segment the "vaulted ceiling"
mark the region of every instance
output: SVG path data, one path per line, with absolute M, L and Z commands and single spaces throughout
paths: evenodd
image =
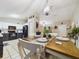
M 3 15 L 8 16 L 14 15 L 23 16 L 28 16 L 29 12 L 31 13 L 39 11 L 43 8 L 44 8 L 45 3 L 46 5 L 46 0 L 0 0 L 0 16 L 5 16 Z
M 30 16 L 38 13 L 39 15 L 42 11 L 43 13 L 43 10 L 47 4 L 47 0 L 0 0 L 0 21 L 5 22 L 9 22 L 22 24 L 26 22 L 26 18 Z M 59 17 L 63 18 L 61 17 L 65 18 L 64 17 L 69 19 L 72 15 L 73 14 L 75 9 L 76 9 L 78 0 L 48 0 L 48 5 L 52 6 L 51 11 L 51 17 L 50 18 L 54 17 L 53 18 L 53 20 L 58 17 Z M 62 12 L 64 13 L 61 13 Z
M 0 21 L 4 21 L 3 20 L 10 22 L 8 21 L 12 22 L 16 22 L 14 23 L 19 22 L 21 23 L 24 22 L 25 18 L 30 16 L 41 11 L 45 6 L 47 1 L 45 0 L 0 0 Z M 17 20 L 18 21 L 13 21 L 13 20 Z M 23 21 L 23 19 L 24 19 L 24 20 Z

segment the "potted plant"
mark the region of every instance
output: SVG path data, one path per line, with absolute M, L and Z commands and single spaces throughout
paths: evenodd
M 50 33 L 52 32 L 50 28 L 50 26 L 46 26 L 48 27 L 44 27 L 43 36 L 43 37 L 50 38 L 51 38 L 51 34 Z
M 43 36 L 44 37 L 46 37 L 49 31 L 48 31 L 47 27 L 44 27 Z
M 78 39 L 79 35 L 79 27 L 75 27 L 71 29 L 70 30 L 68 33 L 68 37 L 75 39 L 75 44 L 77 47 L 77 43 L 79 45 Z
M 71 38 L 75 38 L 76 40 L 76 38 L 79 34 L 79 27 L 75 27 L 69 30 L 71 31 L 68 32 L 68 36 Z

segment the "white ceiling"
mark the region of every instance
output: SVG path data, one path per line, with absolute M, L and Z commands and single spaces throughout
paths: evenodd
M 7 20 L 10 21 L 11 23 L 12 21 L 14 22 L 17 23 L 17 22 L 23 23 L 24 21 L 23 19 L 25 19 L 25 17 L 28 17 L 32 15 L 41 11 L 41 10 L 43 10 L 44 7 L 45 7 L 46 3 L 47 0 L 0 0 L 0 21 L 2 21 L 2 20 L 5 21 L 5 20 L 7 21 Z M 13 21 L 13 18 L 14 20 L 17 20 L 17 21 Z M 8 19 L 6 20 L 6 19 Z M 12 21 L 11 20 L 12 19 Z M 19 21 L 18 21 L 19 20 Z
M 33 11 L 30 11 L 30 12 L 36 12 L 36 10 L 38 10 L 39 9 L 40 12 L 40 9 L 42 9 L 43 6 L 45 5 L 46 2 L 46 0 L 44 0 L 42 1 L 42 0 L 0 0 L 0 15 L 3 16 L 5 15 L 6 16 L 6 15 L 14 15 L 14 14 L 17 14 L 17 15 L 22 16 L 23 15 L 23 16 L 26 16 L 29 10 L 29 9 L 32 9 Z M 40 5 L 41 4 L 41 5 Z M 35 11 L 34 10 L 35 10 Z
M 4 17 L 14 14 L 18 14 L 16 15 L 20 14 L 20 11 L 21 13 L 24 8 L 24 6 L 25 2 L 24 4 L 25 1 L 17 0 L 0 0 L 0 15 Z
M 6 22 L 19 23 L 21 24 L 25 23 L 26 19 L 24 19 L 34 14 L 37 14 L 38 12 L 38 14 L 43 11 L 43 10 L 47 3 L 47 0 L 0 0 L 0 21 Z M 59 12 L 57 11 L 58 12 L 55 11 L 57 13 L 61 12 L 60 11 L 63 11 L 61 10 L 62 8 L 67 6 L 73 5 L 74 6 L 69 9 L 69 10 L 69 13 L 68 11 L 68 10 L 66 7 L 64 11 L 63 9 L 64 12 L 66 11 L 67 13 L 64 13 L 64 14 L 64 16 L 70 15 L 72 14 L 69 14 L 74 12 L 72 11 L 70 11 L 71 10 L 73 9 L 74 10 L 78 1 L 79 0 L 49 0 L 48 3 L 51 7 L 52 5 L 52 11 L 51 12 L 53 13 L 54 11 L 54 7 L 55 9 L 56 10 L 58 10 L 59 10 L 59 11 Z M 61 8 L 60 10 L 59 9 L 60 8 Z M 52 14 L 50 14 L 52 15 L 54 14 Z M 61 14 L 57 14 L 59 15 Z M 71 16 L 67 16 L 69 17 Z

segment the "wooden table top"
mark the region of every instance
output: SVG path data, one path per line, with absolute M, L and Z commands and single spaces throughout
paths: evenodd
M 57 40 L 53 39 L 49 42 L 48 43 L 46 46 L 46 48 L 47 48 L 54 51 L 67 55 L 71 57 L 73 57 L 77 59 L 79 59 L 79 49 L 75 47 L 75 45 L 70 41 L 64 42 L 63 41 L 61 45 L 56 44 L 55 41 Z

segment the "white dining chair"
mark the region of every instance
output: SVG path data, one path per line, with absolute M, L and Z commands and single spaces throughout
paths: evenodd
M 43 50 L 41 49 L 44 48 L 40 45 L 31 43 L 27 41 L 20 39 L 19 38 L 18 47 L 21 58 L 22 59 L 41 59 L 41 56 L 44 56 L 40 54 L 42 54 Z

